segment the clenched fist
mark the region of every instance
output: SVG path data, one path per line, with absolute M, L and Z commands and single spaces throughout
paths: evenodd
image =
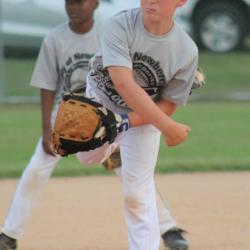
M 168 123 L 168 124 L 167 128 L 164 134 L 165 138 L 165 141 L 168 146 L 175 146 L 181 144 L 186 140 L 188 135 L 191 130 L 192 129 L 188 126 L 184 124 L 176 122 L 172 120 Z

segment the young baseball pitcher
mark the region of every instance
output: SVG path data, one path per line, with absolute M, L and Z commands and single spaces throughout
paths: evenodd
M 102 159 L 119 145 L 121 153 L 122 166 L 120 173 L 123 188 L 125 207 L 125 219 L 128 231 L 129 250 L 155 250 L 159 249 L 160 235 L 159 222 L 157 212 L 156 192 L 154 180 L 154 174 L 159 148 L 161 132 L 168 146 L 175 146 L 182 143 L 186 140 L 191 129 L 188 125 L 174 121 L 170 116 L 175 110 L 177 106 L 185 105 L 188 99 L 197 68 L 198 54 L 197 47 L 187 34 L 173 20 L 174 11 L 185 4 L 187 0 L 140 0 L 140 8 L 123 11 L 108 20 L 104 28 L 101 56 L 96 56 L 91 63 L 92 68 L 87 81 L 87 94 L 111 110 L 117 113 L 128 113 L 130 129 L 120 134 L 113 144 L 103 146 L 91 152 L 83 152 L 78 154 L 80 161 L 86 164 L 91 164 Z
M 101 30 L 97 23 L 94 23 L 93 16 L 95 10 L 98 5 L 98 0 L 66 0 L 66 10 L 69 18 L 69 22 L 64 23 L 57 27 L 45 38 L 41 48 L 31 82 L 31 85 L 39 88 L 41 93 L 42 133 L 30 162 L 25 169 L 19 182 L 17 188 L 15 195 L 4 224 L 0 236 L 0 250 L 4 250 L 17 249 L 17 239 L 21 238 L 25 227 L 35 205 L 39 199 L 43 190 L 47 183 L 60 157 L 54 154 L 51 144 L 51 128 L 55 118 L 57 110 L 57 105 L 61 98 L 62 93 L 66 91 L 81 92 L 85 92 L 86 83 L 85 80 L 88 69 L 89 59 L 100 49 L 100 42 Z M 161 233 L 164 237 L 164 242 L 171 250 L 177 247 L 182 250 L 187 248 L 187 243 L 181 234 L 181 230 L 177 228 L 177 224 L 159 196 L 159 201 L 158 205 L 159 209 Z

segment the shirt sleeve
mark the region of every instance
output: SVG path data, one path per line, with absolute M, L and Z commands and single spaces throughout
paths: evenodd
M 198 52 L 197 52 L 190 61 L 179 70 L 175 75 L 168 83 L 167 87 L 163 90 L 162 94 L 162 98 L 172 102 L 180 106 L 186 105 L 186 104 L 188 100 L 192 85 L 195 77 L 195 73 L 198 65 Z
M 52 91 L 56 91 L 58 86 L 58 80 L 59 76 L 58 71 L 58 66 L 56 52 L 56 45 L 53 36 L 49 35 L 44 40 L 41 47 L 36 63 L 31 80 L 31 86 L 38 87 L 38 88 L 47 89 Z
M 125 27 L 126 25 L 125 15 L 118 19 L 116 16 L 107 20 L 103 28 L 102 50 L 103 60 L 103 65 L 104 67 L 113 66 L 123 66 L 132 69 L 132 61 L 130 55 L 129 49 L 128 40 L 129 29 Z

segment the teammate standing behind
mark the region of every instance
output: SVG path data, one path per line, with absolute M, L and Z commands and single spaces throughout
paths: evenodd
M 40 197 L 42 192 L 48 181 L 60 157 L 54 155 L 51 144 L 51 127 L 54 121 L 56 115 L 57 105 L 64 91 L 71 91 L 84 93 L 86 85 L 85 81 L 88 68 L 89 59 L 100 49 L 100 43 L 101 29 L 94 23 L 93 16 L 95 10 L 98 5 L 98 0 L 66 0 L 66 10 L 70 21 L 63 24 L 57 27 L 44 39 L 32 78 L 31 85 L 40 88 L 41 94 L 42 130 L 42 136 L 38 142 L 36 149 L 29 163 L 25 169 L 20 180 L 12 203 L 9 212 L 2 230 L 4 234 L 0 234 L 0 250 L 8 250 L 17 248 L 16 239 L 20 239 L 33 209 Z M 183 250 L 187 249 L 187 243 L 181 234 L 181 230 L 177 226 L 168 209 L 164 204 L 159 195 L 158 198 L 158 204 L 160 220 L 161 234 L 163 235 L 164 243 L 172 250 L 178 249 Z
M 160 142 L 160 132 L 162 132 L 167 145 L 174 146 L 183 143 L 191 130 L 189 126 L 174 121 L 169 115 L 173 113 L 177 106 L 186 104 L 194 80 L 198 59 L 198 51 L 196 46 L 190 38 L 173 20 L 174 11 L 185 4 L 187 0 L 140 0 L 141 7 L 121 12 L 108 20 L 104 27 L 102 49 L 102 56 L 96 56 L 92 62 L 92 69 L 88 77 L 87 86 L 87 94 L 113 111 L 119 113 L 134 111 L 129 117 L 131 128 L 117 137 L 115 141 L 120 147 L 122 164 L 121 173 L 125 206 L 125 219 L 128 230 L 128 241 L 130 250 L 158 250 L 160 239 L 156 200 L 156 193 L 154 179 L 154 173 Z M 112 146 L 112 143 L 108 149 L 106 145 L 89 153 L 82 152 L 78 154 L 80 161 L 85 164 L 102 158 Z
M 52 127 L 56 114 L 57 105 L 53 108 L 53 103 L 58 104 L 64 91 L 72 91 L 84 93 L 86 86 L 86 78 L 89 60 L 100 48 L 100 27 L 95 23 L 93 18 L 94 12 L 98 5 L 99 0 L 65 0 L 66 11 L 70 20 L 62 24 L 55 28 L 44 40 L 39 54 L 31 81 L 31 85 L 40 89 L 41 97 L 42 129 L 42 136 L 38 142 L 37 146 L 29 163 L 25 169 L 19 182 L 17 188 L 14 198 L 2 229 L 3 234 L 0 235 L 0 250 L 8 250 L 17 248 L 16 239 L 20 239 L 34 206 L 37 202 L 49 179 L 60 157 L 54 155 L 51 140 Z

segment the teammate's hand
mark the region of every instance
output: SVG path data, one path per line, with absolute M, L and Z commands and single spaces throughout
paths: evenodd
M 174 121 L 172 121 L 168 124 L 166 132 L 164 135 L 165 137 L 165 141 L 168 146 L 175 146 L 181 144 L 186 140 L 188 135 L 191 130 L 192 129 L 188 126 L 184 124 L 179 123 Z
M 52 136 L 52 130 L 50 129 L 48 129 L 43 132 L 42 141 L 42 145 L 45 152 L 46 153 L 52 156 L 56 156 L 55 155 L 53 148 L 53 145 L 51 140 Z

